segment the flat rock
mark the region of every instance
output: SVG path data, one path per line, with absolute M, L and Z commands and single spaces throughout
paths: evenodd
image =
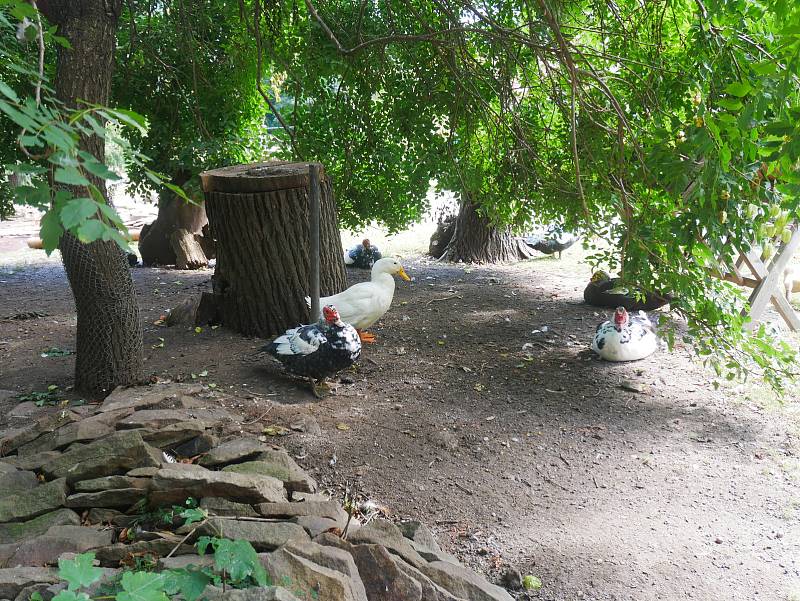
M 279 502 L 285 500 L 286 494 L 281 481 L 267 476 L 211 471 L 200 466 L 187 464 L 172 464 L 161 469 L 153 478 L 150 497 L 152 505 L 168 502 L 181 502 L 190 496 L 200 498 L 208 496 L 217 497 L 224 497 L 230 500 L 243 503 Z
M 23 567 L 21 568 L 10 568 L 0 569 L 0 598 L 5 599 L 14 599 L 23 588 L 39 583 L 43 583 L 54 584 L 60 581 L 57 570 L 49 568 Z
M 159 568 L 163 570 L 168 569 L 184 569 L 191 566 L 198 567 L 213 567 L 215 562 L 213 555 L 183 555 L 176 557 L 166 557 L 160 558 L 158 562 Z
M 174 446 L 171 450 L 177 455 L 181 457 L 194 457 L 201 454 L 206 453 L 219 444 L 218 437 L 207 431 L 182 444 Z
M 116 388 L 104 401 L 98 411 L 105 412 L 126 408 L 143 409 L 161 404 L 168 400 L 174 400 L 177 405 L 182 395 L 193 395 L 202 391 L 202 386 L 198 384 L 156 384 L 151 386 L 144 387 Z
M 417 568 L 427 564 L 426 560 L 414 549 L 396 525 L 387 520 L 379 519 L 371 522 L 360 528 L 356 532 L 349 536 L 349 540 L 354 544 L 376 544 L 381 545 L 402 558 L 411 565 Z
M 125 475 L 115 475 L 81 481 L 74 484 L 73 489 L 76 493 L 108 491 L 108 490 L 133 488 L 146 489 L 150 486 L 150 478 L 138 478 Z
M 57 451 L 45 451 L 33 455 L 20 457 L 16 456 L 8 457 L 4 458 L 4 462 L 17 468 L 24 470 L 40 471 L 42 466 L 61 456 L 61 453 Z
M 326 568 L 337 571 L 350 579 L 353 596 L 360 601 L 367 601 L 368 597 L 352 555 L 346 551 L 335 547 L 322 545 L 306 540 L 295 539 L 286 543 L 284 549 L 296 556 L 304 558 Z
M 14 470 L 0 473 L 0 498 L 5 497 L 30 490 L 38 486 L 39 482 L 35 474 L 31 471 Z
M 312 539 L 321 534 L 327 532 L 334 530 L 343 530 L 343 526 L 339 520 L 324 517 L 308 516 L 300 516 L 293 519 L 292 521 L 303 527 Z
M 364 545 L 353 545 L 351 550 L 352 556 L 362 580 L 369 601 L 432 601 L 428 598 L 422 596 L 422 585 L 411 577 L 400 571 L 391 555 L 383 546 L 368 544 Z
M 309 596 L 312 591 L 316 591 L 318 600 L 355 601 L 359 599 L 353 589 L 353 583 L 352 579 L 337 571 L 319 565 L 305 558 L 281 548 L 269 554 L 261 554 L 260 558 L 272 581 L 283 585 L 284 583 L 292 589 L 300 591 Z
M 112 524 L 116 518 L 123 515 L 122 513 L 116 510 L 107 508 L 91 508 L 86 516 L 86 520 L 91 524 Z
M 177 424 L 186 422 L 191 419 L 190 414 L 187 410 L 181 409 L 148 409 L 133 412 L 131 415 L 117 422 L 116 427 L 119 430 L 136 429 L 146 429 L 155 431 L 164 428 Z M 195 423 L 204 427 L 210 427 L 213 423 L 195 422 Z
M 347 519 L 347 514 L 336 501 L 321 501 L 284 502 L 272 503 L 263 503 L 254 506 L 254 509 L 262 516 L 268 518 L 290 518 L 302 516 L 309 516 L 329 518 L 340 522 L 340 527 L 343 528 Z
M 138 467 L 160 467 L 159 452 L 145 443 L 137 431 L 117 432 L 105 438 L 66 452 L 41 468 L 49 478 L 66 477 L 70 483 L 88 479 L 123 473 Z
M 51 432 L 66 424 L 76 421 L 79 416 L 75 413 L 71 411 L 54 411 L 35 418 L 31 424 L 25 427 L 11 432 L 0 438 L 0 455 L 6 455 L 46 433 Z
M 282 450 L 268 450 L 258 454 L 254 460 L 227 466 L 223 470 L 245 473 L 259 473 L 277 478 L 283 481 L 287 489 L 291 492 L 295 491 L 313 493 L 317 488 L 316 482 L 290 457 L 286 451 Z
M 61 478 L 52 482 L 45 483 L 25 492 L 21 492 L 13 496 L 0 498 L 0 522 L 11 522 L 24 521 L 57 509 L 63 506 L 66 498 L 67 486 L 66 479 Z
M 194 546 L 186 544 L 180 544 L 181 537 L 171 537 L 145 541 L 138 541 L 131 544 L 117 543 L 100 548 L 95 551 L 96 557 L 102 567 L 116 567 L 120 561 L 131 556 L 135 557 L 146 554 L 150 554 L 161 557 L 165 556 L 176 549 L 172 556 L 191 555 L 197 554 Z
M 0 545 L 0 563 L 9 567 L 26 566 L 37 566 L 55 564 L 62 553 L 82 553 L 102 546 L 111 544 L 113 533 L 112 529 L 101 531 L 88 527 L 68 525 L 53 526 L 44 534 L 35 538 L 16 543 Z
M 417 521 L 410 521 L 398 525 L 405 538 L 409 539 L 412 547 L 424 558 L 429 562 L 436 561 L 445 561 L 456 564 L 459 564 L 458 558 L 442 550 L 430 530 L 423 524 Z
M 207 467 L 218 467 L 251 459 L 257 456 L 269 448 L 265 445 L 255 440 L 247 438 L 236 438 L 229 441 L 225 442 L 211 450 L 203 457 L 199 461 L 200 465 Z
M 401 560 L 396 559 L 395 564 L 401 573 L 413 579 L 421 585 L 422 589 L 422 599 L 425 601 L 465 601 L 455 596 L 432 581 L 420 571 Z
M 1 461 L 0 462 L 0 474 L 3 474 L 16 471 L 18 468 L 12 464 L 8 463 L 4 460 L 3 460 Z
M 207 522 L 198 528 L 198 533 L 236 540 L 241 539 L 249 541 L 257 551 L 271 551 L 294 539 L 308 541 L 309 537 L 303 528 L 295 524 L 287 522 L 266 522 L 210 518 Z
M 242 503 L 237 503 L 229 500 L 223 497 L 204 497 L 200 503 L 200 508 L 207 510 L 210 515 L 233 517 L 258 517 L 259 515 L 251 505 Z
M 80 525 L 80 516 L 72 510 L 63 508 L 39 516 L 30 520 L 23 522 L 0 524 L 0 544 L 4 544 L 13 543 L 25 539 L 31 539 L 41 535 L 48 531 L 52 526 L 67 525 L 71 525 L 76 526 Z
M 136 468 L 127 472 L 125 475 L 134 478 L 152 478 L 159 471 L 160 467 L 144 467 L 140 468 Z
M 436 561 L 419 567 L 420 571 L 437 584 L 454 595 L 467 601 L 513 601 L 513 597 L 504 589 L 490 583 L 477 574 L 461 566 L 441 561 Z
M 65 505 L 70 508 L 115 508 L 128 509 L 147 496 L 147 490 L 140 488 L 127 488 L 125 489 L 116 489 L 93 492 L 78 493 L 71 495 L 66 498 Z
M 43 451 L 58 450 L 77 442 L 87 442 L 102 438 L 114 432 L 114 422 L 133 412 L 131 409 L 117 411 L 85 417 L 60 427 L 54 431 L 43 434 L 34 440 L 19 447 L 18 452 L 19 456 L 32 455 Z
M 222 588 L 213 586 L 207 586 L 202 596 L 208 601 L 300 601 L 300 598 L 296 597 L 286 588 L 270 586 L 266 587 L 255 587 L 243 589 L 234 589 L 228 588 L 223 590 Z M 310 597 L 303 595 L 302 599 L 314 598 L 312 592 Z
M 145 442 L 163 450 L 168 450 L 175 446 L 183 444 L 197 437 L 205 432 L 205 424 L 201 422 L 189 421 L 182 421 L 168 425 L 156 430 L 149 430 L 142 432 L 142 436 Z

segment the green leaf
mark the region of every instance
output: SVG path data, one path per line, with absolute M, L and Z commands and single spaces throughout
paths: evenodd
M 77 231 L 77 236 L 80 241 L 84 243 L 90 243 L 102 239 L 108 227 L 98 219 L 88 219 L 81 224 Z
M 743 105 L 741 101 L 734 99 L 725 98 L 721 98 L 716 102 L 722 107 L 729 110 L 734 111 L 738 111 L 742 109 Z
M 104 164 L 98 161 L 94 156 L 87 152 L 83 151 L 79 151 L 79 155 L 84 161 L 83 165 L 84 169 L 97 176 L 104 179 L 113 181 L 120 180 L 120 176 L 111 170 Z
M 189 508 L 182 511 L 178 516 L 185 520 L 184 525 L 187 525 L 195 522 L 199 522 L 204 520 L 209 516 L 205 510 L 198 508 Z
M 211 577 L 202 571 L 189 568 L 183 569 L 176 569 L 165 572 L 165 592 L 169 595 L 174 595 L 180 593 L 186 601 L 195 601 L 199 599 L 206 587 L 211 581 Z
M 218 570 L 227 572 L 233 582 L 239 582 L 251 576 L 261 586 L 265 586 L 268 581 L 266 573 L 259 560 L 257 553 L 249 542 L 244 540 L 238 540 L 218 539 L 215 550 L 215 564 Z
M 69 590 L 61 590 L 57 595 L 52 598 L 52 601 L 90 601 L 90 597 L 84 592 L 77 593 L 73 591 Z
M 91 184 L 75 167 L 61 167 L 56 169 L 54 176 L 55 181 L 68 185 L 83 186 L 87 186 Z
M 60 215 L 62 224 L 65 229 L 69 230 L 79 225 L 98 212 L 98 204 L 93 200 L 89 198 L 74 198 L 68 202 L 61 210 Z
M 19 102 L 19 98 L 14 90 L 4 82 L 0 79 L 0 92 L 11 100 L 12 102 L 17 103 Z
M 745 82 L 735 82 L 728 85 L 724 90 L 725 93 L 734 96 L 739 97 L 743 97 L 747 95 L 753 88 L 749 83 Z
M 540 578 L 536 576 L 531 575 L 527 575 L 522 579 L 523 588 L 526 590 L 538 590 L 542 588 L 542 583 Z
M 0 100 L 0 112 L 7 116 L 15 123 L 19 126 L 27 130 L 35 130 L 39 127 L 39 123 L 2 100 Z
M 42 218 L 40 225 L 40 237 L 43 243 L 43 247 L 48 256 L 58 247 L 59 241 L 64 232 L 57 211 L 51 208 Z
M 163 574 L 152 573 L 148 572 L 124 572 L 121 583 L 123 591 L 117 594 L 116 601 L 169 601 L 164 591 L 165 582 L 165 578 Z
M 99 580 L 103 573 L 102 569 L 93 566 L 92 564 L 95 558 L 95 553 L 84 553 L 77 555 L 73 560 L 65 559 L 59 559 L 58 563 L 59 567 L 59 577 L 68 582 L 68 590 L 73 591 L 82 587 L 87 587 Z

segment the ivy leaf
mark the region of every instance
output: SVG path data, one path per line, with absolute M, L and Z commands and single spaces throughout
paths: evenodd
M 148 572 L 124 572 L 122 578 L 121 585 L 124 590 L 116 595 L 117 601 L 169 601 L 164 591 L 165 583 L 165 578 L 163 574 L 152 573 Z
M 749 83 L 745 82 L 735 82 L 728 85 L 724 90 L 725 93 L 734 96 L 739 97 L 743 97 L 747 95 L 753 88 Z
M 200 597 L 208 584 L 211 582 L 211 577 L 198 569 L 175 569 L 164 573 L 165 577 L 165 590 L 167 594 L 172 595 L 180 593 L 186 601 L 194 601 Z
M 54 176 L 55 181 L 69 185 L 84 186 L 88 186 L 90 183 L 75 167 L 61 167 L 56 169 Z
M 96 214 L 98 210 L 98 204 L 91 199 L 82 197 L 80 198 L 75 198 L 66 203 L 61 210 L 60 215 L 62 224 L 65 229 L 70 230 L 84 222 L 90 217 Z
M 99 580 L 103 573 L 101 569 L 93 566 L 92 564 L 95 558 L 95 553 L 84 553 L 77 555 L 73 560 L 65 559 L 59 559 L 58 563 L 59 567 L 59 577 L 68 582 L 68 591 L 73 591 L 79 588 L 88 586 Z

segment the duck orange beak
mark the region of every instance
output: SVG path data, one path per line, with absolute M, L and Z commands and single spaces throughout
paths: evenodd
M 407 281 L 411 281 L 411 279 L 402 267 L 401 267 L 397 273 L 403 280 Z

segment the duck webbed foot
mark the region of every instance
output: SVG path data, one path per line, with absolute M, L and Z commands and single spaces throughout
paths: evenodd
M 376 343 L 376 336 L 369 332 L 360 330 L 356 330 L 362 343 Z

